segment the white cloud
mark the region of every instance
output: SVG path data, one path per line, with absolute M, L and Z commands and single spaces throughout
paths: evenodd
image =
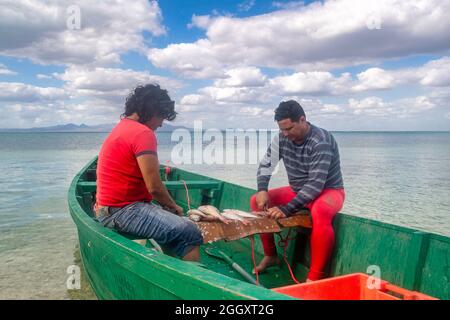
M 214 84 L 218 87 L 260 87 L 265 85 L 266 80 L 266 76 L 262 73 L 260 69 L 253 67 L 242 67 L 228 70 L 224 72 L 226 78 L 222 79 L 216 80 Z
M 382 89 L 391 89 L 399 85 L 406 84 L 414 84 L 429 87 L 441 87 L 450 86 L 450 57 L 442 57 L 442 58 L 430 61 L 422 66 L 413 68 L 406 68 L 394 70 L 386 70 L 378 68 L 371 68 L 357 75 L 359 82 L 354 85 L 352 89 L 354 92 Z
M 279 9 L 283 9 L 287 10 L 297 8 L 302 7 L 305 5 L 304 1 L 289 1 L 285 2 L 276 1 L 272 2 L 272 6 Z
M 267 100 L 268 95 L 264 93 L 261 89 L 257 88 L 243 87 L 213 87 L 206 87 L 199 90 L 199 93 L 202 94 L 210 100 L 220 104 L 229 103 L 248 103 L 263 102 Z
M 393 89 L 398 86 L 407 84 L 418 85 L 425 87 L 443 87 L 450 86 L 450 57 L 444 57 L 439 59 L 428 62 L 422 66 L 411 68 L 407 68 L 392 70 L 387 70 L 375 67 L 367 69 L 353 77 L 348 73 L 342 73 L 338 77 L 327 71 L 299 72 L 283 76 L 278 76 L 268 80 L 271 90 L 280 95 L 292 94 L 303 95 L 342 96 L 378 90 L 386 90 Z
M 238 4 L 238 10 L 241 11 L 249 11 L 255 4 L 255 0 L 246 0 L 243 2 Z
M 441 101 L 446 101 L 448 100 L 450 102 L 450 85 L 449 87 L 442 87 L 434 88 L 429 92 L 429 96 L 436 100 Z M 450 107 L 450 104 L 449 102 L 448 106 Z
M 63 89 L 54 87 L 39 87 L 22 83 L 10 82 L 0 82 L 0 102 L 35 102 L 50 101 L 62 99 L 66 99 L 70 98 L 69 94 Z
M 211 44 L 208 40 L 202 39 L 194 43 L 188 43 L 172 44 L 164 49 L 150 49 L 147 56 L 155 66 L 172 70 L 181 75 L 187 77 L 201 79 L 219 78 L 224 76 L 221 64 L 216 58 Z
M 183 97 L 182 97 L 181 101 L 180 101 L 182 105 L 197 105 L 208 102 L 209 100 L 205 98 L 205 96 L 198 94 L 190 94 Z
M 80 9 L 80 23 L 81 29 L 70 30 L 67 26 L 67 19 L 71 17 L 67 12 L 69 6 L 74 5 L 73 1 L 49 0 L 45 2 L 34 0 L 4 0 L 0 10 L 0 29 L 9 31 L 0 33 L 0 53 L 6 55 L 29 58 L 36 62 L 46 64 L 106 64 L 119 62 L 121 53 L 131 50 L 144 50 L 145 47 L 142 32 L 147 31 L 156 36 L 163 34 L 165 30 L 161 23 L 161 12 L 157 2 L 144 0 L 130 1 L 115 0 L 94 2 L 87 0 L 80 0 L 75 3 Z
M 251 65 L 259 67 L 292 68 L 303 72 L 307 69 L 330 68 L 379 61 L 386 59 L 417 54 L 442 52 L 450 49 L 450 22 L 445 13 L 450 11 L 450 2 L 434 0 L 410 1 L 384 0 L 373 2 L 354 0 L 338 0 L 321 3 L 316 2 L 306 6 L 290 10 L 283 10 L 257 16 L 243 18 L 227 17 L 213 17 L 205 25 L 207 38 L 192 43 L 172 44 L 163 49 L 151 49 L 147 57 L 157 66 L 170 69 L 185 76 L 196 78 L 221 77 L 221 68 L 227 69 L 245 65 Z M 380 29 L 372 29 L 366 26 L 375 13 L 380 16 L 381 24 Z
M 7 68 L 5 65 L 0 63 L 0 75 L 17 75 L 17 72 L 15 72 Z
M 357 77 L 360 83 L 354 86 L 353 90 L 358 91 L 363 91 L 377 89 L 388 89 L 394 87 L 394 77 L 385 70 L 378 68 L 371 68 L 367 70 L 358 74 Z
M 115 122 L 123 111 L 124 102 L 128 93 L 138 84 L 156 83 L 167 89 L 173 98 L 177 89 L 181 88 L 183 84 L 179 81 L 163 77 L 151 75 L 147 72 L 110 68 L 94 68 L 75 66 L 71 66 L 64 73 L 52 75 L 57 79 L 65 81 L 63 88 L 47 87 L 39 87 L 22 83 L 0 82 L 0 109 L 5 118 L 0 121 L 0 127 L 19 127 L 42 126 L 71 122 L 92 124 L 103 123 Z
M 163 88 L 169 91 L 169 95 L 184 85 L 179 81 L 164 77 L 152 75 L 144 71 L 136 71 L 128 69 L 108 68 L 103 68 L 99 67 L 93 68 L 73 66 L 66 69 L 64 73 L 57 75 L 58 78 L 66 82 L 65 88 L 73 94 L 78 96 L 87 97 L 92 97 L 122 104 L 130 90 L 139 85 L 150 83 L 154 83 L 158 84 Z
M 196 27 L 202 29 L 207 29 L 210 24 L 212 21 L 210 16 L 208 15 L 203 15 L 199 16 L 194 14 L 192 17 L 192 22 L 188 24 L 188 28 L 190 29 Z
M 271 86 L 282 95 L 296 94 L 313 95 L 338 95 L 348 91 L 352 80 L 350 74 L 346 73 L 337 78 L 328 72 L 318 71 L 313 72 L 300 72 L 287 76 L 279 76 L 274 78 L 269 81 Z
M 180 112 L 178 119 L 183 125 L 190 126 L 194 120 L 204 120 L 204 128 L 225 128 L 229 127 L 260 128 L 276 128 L 276 124 L 273 119 L 274 110 L 280 102 L 293 99 L 298 101 L 305 110 L 308 120 L 315 124 L 331 130 L 415 130 L 425 130 L 435 122 L 433 117 L 448 113 L 450 102 L 450 89 L 444 98 L 443 92 L 439 97 L 427 95 L 391 100 L 385 100 L 379 97 L 371 96 L 364 98 L 350 98 L 346 102 L 334 103 L 325 102 L 317 98 L 306 98 L 302 96 L 288 95 L 284 96 L 272 95 L 266 102 L 250 101 L 231 101 L 215 100 L 200 90 L 198 94 L 188 95 L 182 98 L 178 108 Z M 440 119 L 439 128 L 444 129 L 450 129 L 444 120 Z
M 119 121 L 119 115 L 123 109 L 106 104 L 102 104 L 98 101 L 94 101 L 82 103 L 68 103 L 61 101 L 30 103 L 21 103 L 0 105 L 0 112 L 4 115 L 0 120 L 0 127 L 5 128 L 22 128 L 52 126 L 58 124 L 77 123 L 79 124 L 84 123 L 90 125 L 95 125 L 101 123 L 113 123 Z
M 264 110 L 262 108 L 256 107 L 243 107 L 240 109 L 240 113 L 243 114 L 247 114 L 253 116 L 259 116 Z
M 187 125 L 194 119 L 204 119 L 210 126 L 273 127 L 273 111 L 280 101 L 292 98 L 298 100 L 304 107 L 309 118 L 319 122 L 339 123 L 364 122 L 369 126 L 379 120 L 412 119 L 438 111 L 443 120 L 450 105 L 450 57 L 444 57 L 417 67 L 385 69 L 376 64 L 357 74 L 331 72 L 332 67 L 381 62 L 391 58 L 424 53 L 448 52 L 450 48 L 450 22 L 445 15 L 450 9 L 450 2 L 431 0 L 406 1 L 384 0 L 369 3 L 358 0 L 335 0 L 303 5 L 301 1 L 273 2 L 272 6 L 280 10 L 263 15 L 241 18 L 212 15 L 201 16 L 193 15 L 189 28 L 195 27 L 206 31 L 205 38 L 192 43 L 171 44 L 161 49 L 147 49 L 141 32 L 146 31 L 156 36 L 163 34 L 162 14 L 156 2 L 141 0 L 132 3 L 119 0 L 104 2 L 80 1 L 82 30 L 68 30 L 66 24 L 68 1 L 48 0 L 45 5 L 38 0 L 20 1 L 5 0 L 7 5 L 0 7 L 0 28 L 9 32 L 0 34 L 0 54 L 31 58 L 34 62 L 68 65 L 63 73 L 50 75 L 38 74 L 37 79 L 58 79 L 65 82 L 62 88 L 44 88 L 21 83 L 0 83 L 0 110 L 8 110 L 8 120 L 1 120 L 0 127 L 29 120 L 29 124 L 52 125 L 56 118 L 64 122 L 112 122 L 121 113 L 126 95 L 138 84 L 159 83 L 178 103 L 179 118 Z M 153 75 L 148 72 L 114 68 L 105 65 L 119 62 L 121 55 L 131 49 L 143 52 L 156 67 L 172 70 L 183 77 L 212 80 L 204 87 L 191 92 L 183 90 L 184 96 L 176 96 L 183 83 L 174 79 Z M 403 85 L 420 86 L 418 96 L 394 100 L 376 97 L 374 91 L 387 91 Z M 374 15 L 380 24 L 380 30 L 367 27 Z M 0 74 L 11 74 L 15 72 L 0 64 Z M 273 68 L 265 75 L 263 67 Z
M 426 86 L 434 86 L 438 87 L 443 86 L 450 86 L 450 57 L 445 57 L 441 59 L 429 62 L 425 65 L 421 71 L 423 75 L 420 83 Z
M 353 113 L 356 115 L 390 117 L 390 116 L 405 117 L 410 116 L 413 114 L 420 113 L 434 108 L 438 106 L 433 98 L 426 96 L 418 96 L 418 97 L 399 99 L 395 101 L 387 102 L 378 97 L 369 97 L 361 100 L 349 99 L 348 104 L 350 109 L 353 109 Z
M 434 108 L 438 106 L 437 102 L 432 98 L 427 96 L 418 96 L 420 97 L 402 99 L 401 102 L 405 109 L 406 107 L 410 113 L 418 113 L 426 111 Z
M 336 76 L 329 72 L 322 71 L 310 72 L 298 72 L 285 76 L 279 76 L 269 79 L 257 68 L 253 67 L 224 70 L 225 77 L 214 81 L 214 85 L 199 89 L 196 93 L 185 95 L 180 101 L 179 107 L 180 112 L 191 113 L 197 115 L 207 113 L 212 117 L 216 114 L 221 114 L 225 118 L 224 112 L 243 114 L 250 116 L 273 117 L 273 110 L 280 101 L 292 99 L 299 101 L 304 107 L 308 114 L 319 119 L 338 119 L 349 123 L 353 119 L 376 118 L 391 119 L 412 117 L 416 114 L 423 114 L 430 110 L 450 105 L 450 90 L 439 90 L 435 89 L 428 95 L 399 99 L 392 101 L 373 96 L 358 98 L 361 94 L 377 90 L 387 90 L 403 84 L 409 84 L 422 85 L 421 80 L 429 74 L 432 66 L 439 65 L 442 69 L 446 64 L 447 58 L 440 59 L 415 68 L 408 68 L 393 70 L 386 70 L 379 68 L 370 68 L 352 77 L 348 72 Z M 315 97 L 319 96 L 332 96 L 349 97 L 347 103 L 324 103 Z M 262 122 L 270 126 L 270 121 Z
M 50 75 L 42 74 L 37 74 L 36 77 L 41 80 L 47 79 L 51 79 L 54 78 Z
M 344 112 L 346 112 L 345 111 L 342 106 L 337 105 L 333 104 L 323 104 L 323 105 L 320 111 L 321 114 L 340 114 Z
M 369 97 L 362 100 L 349 99 L 348 103 L 350 108 L 354 110 L 354 115 L 378 116 L 386 116 L 387 113 L 393 111 L 393 107 L 391 104 L 384 102 L 381 98 L 377 97 Z

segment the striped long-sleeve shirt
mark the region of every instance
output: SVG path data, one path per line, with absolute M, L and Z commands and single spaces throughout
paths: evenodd
M 297 194 L 295 198 L 287 204 L 279 208 L 288 216 L 293 214 L 318 197 L 321 192 L 327 188 L 338 189 L 343 187 L 343 181 L 340 166 L 340 162 L 338 146 L 332 134 L 325 130 L 310 124 L 310 129 L 303 143 L 298 145 L 282 135 L 281 133 L 273 140 L 259 166 L 257 175 L 258 191 L 267 191 L 269 183 L 273 170 L 281 159 L 283 160 L 287 173 L 290 186 Z

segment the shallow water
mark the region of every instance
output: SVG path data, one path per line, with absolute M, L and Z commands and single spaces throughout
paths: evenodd
M 76 229 L 69 216 L 67 205 L 67 191 L 72 178 L 97 153 L 107 133 L 0 133 L 0 200 L 0 299 L 68 299 L 66 284 L 68 266 L 74 264 L 74 253 L 77 240 Z M 406 226 L 450 236 L 450 133 L 333 133 L 340 147 L 341 161 L 347 197 L 342 212 Z M 191 165 L 179 165 L 185 169 L 254 188 L 257 164 L 237 165 Z M 160 163 L 170 160 L 172 148 L 176 143 L 170 141 L 170 133 L 158 133 Z M 278 174 L 273 177 L 271 187 L 286 185 L 286 176 L 281 166 Z M 246 151 L 238 148 L 237 152 Z

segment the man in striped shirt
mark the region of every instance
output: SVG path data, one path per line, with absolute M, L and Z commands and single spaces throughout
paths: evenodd
M 313 224 L 311 239 L 311 267 L 306 281 L 318 280 L 324 277 L 324 269 L 331 255 L 334 244 L 334 233 L 332 225 L 333 218 L 343 205 L 345 195 L 340 165 L 338 146 L 332 134 L 325 130 L 317 127 L 306 121 L 306 117 L 303 109 L 298 102 L 292 100 L 281 103 L 275 111 L 275 117 L 281 132 L 272 143 L 260 164 L 257 175 L 258 193 L 251 198 L 251 208 L 255 211 L 265 210 L 270 218 L 275 219 L 289 217 L 303 208 L 308 208 L 311 212 Z M 257 267 L 257 271 L 260 272 L 272 265 L 280 263 L 276 250 L 273 234 L 261 234 L 265 256 Z M 282 158 L 288 175 L 289 186 L 268 190 L 268 186 L 273 170 Z

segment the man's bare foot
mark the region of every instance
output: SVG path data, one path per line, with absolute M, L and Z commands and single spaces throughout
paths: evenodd
M 279 260 L 278 256 L 264 256 L 260 263 L 259 264 L 256 268 L 256 269 L 258 272 L 259 273 L 263 272 L 265 269 L 271 266 L 277 265 L 281 263 L 280 258 Z M 253 269 L 253 274 L 256 274 L 255 269 Z

